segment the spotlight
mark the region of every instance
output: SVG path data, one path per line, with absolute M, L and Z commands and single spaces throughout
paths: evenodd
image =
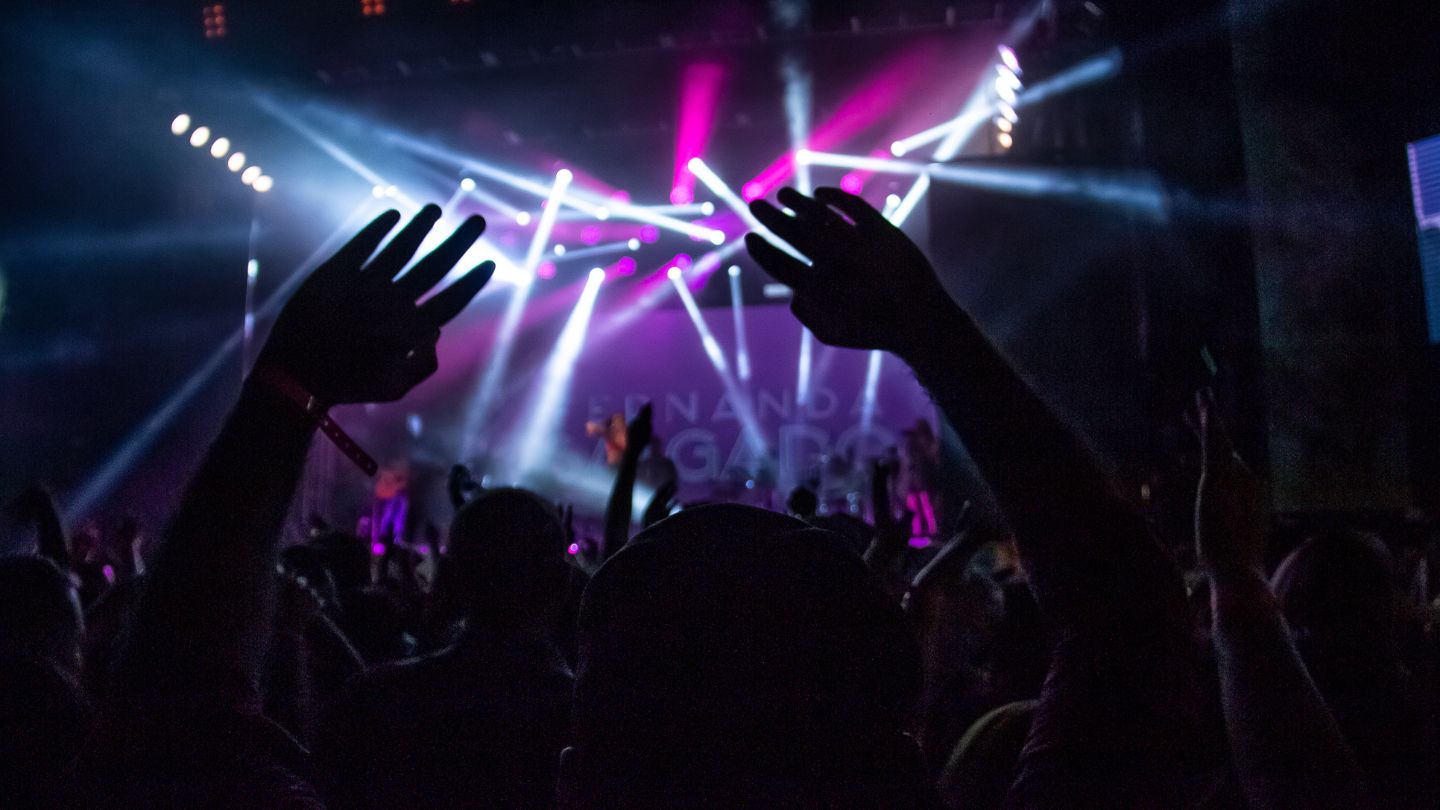
M 566 185 L 573 181 L 574 176 L 572 171 L 568 169 L 562 168 L 556 172 L 556 180 L 560 183 Z
M 994 84 L 994 88 L 997 96 L 1012 105 L 1017 101 L 1015 90 L 1003 77 L 997 77 Z
M 1013 138 L 1011 134 L 1006 132 L 1001 132 L 997 134 L 997 143 L 1004 149 L 1010 149 L 1013 145 Z
M 602 221 L 608 220 L 610 216 L 610 212 L 608 208 L 604 207 L 600 207 L 595 210 L 594 215 L 596 218 Z
M 998 130 L 1005 133 L 1013 132 L 1014 123 L 1007 119 L 1002 117 L 996 119 L 995 124 Z
M 273 186 L 273 180 L 268 176 L 262 175 L 254 180 L 253 185 L 254 190 L 261 193 L 268 192 Z
M 385 187 L 384 194 L 387 197 L 394 198 L 398 196 L 398 187 L 392 184 Z
M 724 233 L 718 230 L 713 230 L 710 235 L 709 240 L 712 244 L 717 246 L 722 245 L 727 241 Z
M 679 205 L 689 204 L 693 198 L 691 190 L 681 186 L 677 186 L 671 189 L 669 197 L 672 204 Z
M 731 265 L 728 269 L 728 273 L 730 277 L 739 277 L 741 270 L 738 265 Z
M 653 243 L 657 241 L 659 237 L 659 228 L 654 225 L 643 225 L 640 230 L 640 239 L 645 242 L 649 243 Z
M 473 191 L 476 187 L 476 183 L 472 178 L 466 177 L 461 180 L 460 185 L 461 189 L 468 192 Z
M 893 156 L 898 157 L 904 156 L 908 150 L 904 144 L 900 141 L 894 141 L 890 146 L 890 150 Z
M 637 238 L 632 238 L 627 241 L 627 248 L 632 251 L 638 250 L 641 246 L 641 240 Z
M 589 272 L 589 279 L 593 282 L 597 283 L 601 281 L 605 278 L 605 272 L 603 268 L 599 267 L 593 267 Z
M 539 278 L 549 279 L 554 277 L 556 273 L 556 265 L 552 262 L 543 262 L 537 267 L 536 274 Z
M 1001 44 L 998 48 L 998 52 L 1001 60 L 1004 65 L 1017 74 L 1021 72 L 1020 64 L 1015 51 L 1010 46 Z
M 385 193 L 385 188 L 380 185 L 375 185 L 372 189 L 372 196 L 378 199 L 384 197 Z
M 633 257 L 626 256 L 617 261 L 614 266 L 618 275 L 634 275 L 637 265 Z
M 210 131 L 208 127 L 200 126 L 193 131 L 189 140 L 191 145 L 198 148 L 203 146 L 208 142 L 210 135 Z
M 707 216 L 713 215 L 715 211 L 715 207 L 713 203 L 714 202 L 706 201 L 701 204 L 701 211 L 702 215 Z
M 852 172 L 843 176 L 840 182 L 840 187 L 845 191 L 852 194 L 859 195 L 863 190 L 864 181 L 859 174 Z
M 744 185 L 742 192 L 744 199 L 748 201 L 757 199 L 763 195 L 764 191 L 763 186 L 757 183 L 752 182 Z
M 682 275 L 682 270 L 677 266 L 672 265 L 667 271 L 667 277 L 672 280 L 679 280 Z
M 1004 118 L 1012 122 L 1018 122 L 1019 118 L 1018 114 L 1012 105 L 1002 101 L 996 103 L 996 108 L 999 114 Z
M 553 249 L 554 254 L 557 256 L 564 256 L 566 252 L 566 247 L 562 244 L 556 244 Z
M 222 158 L 229 152 L 230 142 L 226 137 L 219 137 L 211 144 L 210 154 L 215 158 Z
M 898 206 L 902 200 L 898 194 L 890 193 L 885 199 L 885 204 L 893 208 Z
M 811 150 L 804 148 L 802 148 L 795 151 L 794 158 L 795 162 L 803 164 L 809 164 L 811 161 Z
M 189 130 L 191 123 L 191 117 L 187 114 L 181 113 L 172 120 L 170 127 L 171 132 L 177 136 L 182 135 Z
M 515 219 L 517 225 L 522 226 L 528 226 L 532 220 L 531 214 L 525 211 L 521 211 L 516 214 Z
M 245 166 L 246 158 L 244 152 L 236 152 L 231 154 L 227 162 L 228 169 L 232 172 L 239 172 Z
M 244 170 L 241 175 L 241 181 L 246 185 L 251 185 L 262 175 L 262 171 L 260 167 L 252 165 Z

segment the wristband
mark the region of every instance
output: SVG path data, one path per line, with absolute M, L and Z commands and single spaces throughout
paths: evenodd
M 324 435 L 367 476 L 374 476 L 378 470 L 378 463 L 329 416 L 329 405 L 321 401 L 285 372 L 272 366 L 261 364 L 252 369 L 252 378 L 263 383 L 298 407 L 307 418 L 315 422 Z

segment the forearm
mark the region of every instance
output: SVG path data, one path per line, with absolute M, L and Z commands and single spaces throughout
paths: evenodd
M 1251 807 L 1335 807 L 1358 808 L 1371 806 L 1360 770 L 1292 642 L 1290 634 L 1267 583 L 1257 571 L 1212 577 L 1213 632 L 1226 726 L 1237 776 Z
M 633 508 L 633 494 L 638 470 L 639 454 L 627 448 L 620 463 L 605 513 L 604 542 L 603 555 L 607 558 L 620 550 L 628 542 Z
M 1089 448 L 1021 377 L 964 313 L 952 306 L 934 316 L 930 340 L 904 356 L 954 428 L 977 465 L 1016 534 L 1017 544 L 1042 604 L 1048 612 L 1079 622 L 1135 621 L 1135 625 L 1176 632 L 1185 617 L 1183 586 L 1171 559 L 1151 537 L 1139 514 L 1116 493 Z M 1121 600 L 1132 606 L 1146 604 L 1144 611 L 1126 609 Z M 1061 592 L 1071 594 L 1064 604 L 1057 604 Z
M 937 318 L 927 339 L 903 355 L 962 439 L 1015 528 L 1033 542 L 1082 529 L 1098 505 L 1113 508 L 1122 506 L 1088 448 L 1016 371 L 970 319 L 956 307 L 947 307 Z
M 121 663 L 122 688 L 165 698 L 167 693 L 204 691 L 213 699 L 251 703 L 270 622 L 275 546 L 315 428 L 312 420 L 278 394 L 252 381 L 246 384 L 238 402 L 194 477 L 155 557 Z

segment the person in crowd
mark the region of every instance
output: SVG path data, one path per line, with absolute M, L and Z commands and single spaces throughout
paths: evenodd
M 935 800 L 914 742 L 903 733 L 905 719 L 919 687 L 919 656 L 899 610 L 841 538 L 779 514 L 732 503 L 690 508 L 649 527 L 603 565 L 588 587 L 580 610 L 573 742 L 562 759 L 559 791 L 561 808 L 763 807 L 832 808 L 933 807 Z
M 87 729 L 89 706 L 82 684 L 82 640 L 85 628 L 77 590 L 69 575 L 51 558 L 34 555 L 0 556 L 0 803 L 7 807 L 40 808 L 52 805 L 62 772 L 77 751 Z
M 572 675 L 554 640 L 555 623 L 566 595 L 571 569 L 566 560 L 566 540 L 557 512 L 540 498 L 521 489 L 486 489 L 462 507 L 455 516 L 437 587 L 451 591 L 450 600 L 464 609 L 466 624 L 457 644 L 436 654 L 376 668 L 355 680 L 326 712 L 315 750 L 316 764 L 333 808 L 389 808 L 402 806 L 527 808 L 547 806 L 553 799 L 555 773 L 568 733 Z
M 411 258 L 442 212 L 428 205 L 379 252 L 381 242 L 400 220 L 394 210 L 381 215 L 307 278 L 281 311 L 235 406 L 187 490 L 156 552 L 96 724 L 73 768 L 69 786 L 77 805 L 99 807 L 320 807 L 322 801 L 307 777 L 304 751 L 290 734 L 263 714 L 259 674 L 270 634 L 279 532 L 316 430 L 339 436 L 326 409 L 344 403 L 395 401 L 435 372 L 439 330 L 477 294 L 493 272 L 494 263 L 484 262 L 420 304 L 416 301 L 444 277 L 484 230 L 484 221 L 475 216 L 407 271 Z

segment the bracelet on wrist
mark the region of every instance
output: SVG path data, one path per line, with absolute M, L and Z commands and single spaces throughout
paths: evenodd
M 303 416 L 317 425 L 322 433 L 367 476 L 374 476 L 378 470 L 378 463 L 329 416 L 330 405 L 312 394 L 286 372 L 272 365 L 261 363 L 252 370 L 250 377 L 298 408 Z

